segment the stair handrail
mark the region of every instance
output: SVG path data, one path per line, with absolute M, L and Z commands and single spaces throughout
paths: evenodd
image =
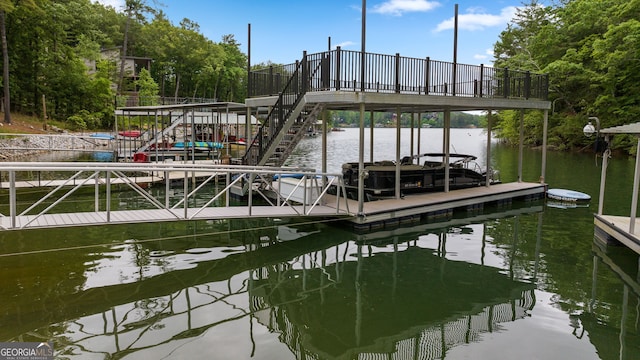
M 284 152 L 282 152 L 281 156 L 278 160 L 275 165 L 278 166 L 283 166 L 284 162 L 289 155 L 293 152 L 293 150 L 302 138 L 304 134 L 306 129 L 315 122 L 318 114 L 323 108 L 322 104 L 316 104 L 310 113 L 306 117 L 303 123 L 299 126 L 297 130 L 291 139 L 289 144 L 286 148 Z
M 306 54 L 304 52 L 302 61 L 297 63 L 295 70 L 280 93 L 276 102 L 268 114 L 266 119 L 257 131 L 253 139 L 250 143 L 242 160 L 243 164 L 249 164 L 251 159 L 255 157 L 256 164 L 261 161 L 265 151 L 272 145 L 276 135 L 280 133 L 290 115 L 299 104 L 306 93 L 307 87 L 305 76 L 308 72 Z M 265 130 L 276 116 L 278 121 L 275 125 L 273 133 L 269 135 L 268 141 L 264 141 Z M 293 100 L 289 105 L 285 102 L 295 96 Z M 285 114 L 282 110 L 287 109 Z
M 172 130 L 182 122 L 185 113 L 183 112 L 178 115 L 175 120 L 172 120 L 168 127 L 163 128 L 161 132 L 156 132 L 156 136 L 152 137 L 141 146 L 136 152 L 144 152 L 159 139 L 161 139 L 165 136 L 167 132 Z M 170 119 L 172 115 L 170 112 L 169 117 L 170 115 Z

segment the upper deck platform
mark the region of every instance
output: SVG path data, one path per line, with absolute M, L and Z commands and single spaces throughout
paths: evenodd
M 305 54 L 302 61 L 294 64 L 273 66 L 251 72 L 249 78 L 249 97 L 245 102 L 247 106 L 254 108 L 274 105 L 279 97 L 286 96 L 288 90 L 303 95 L 306 104 L 322 103 L 328 108 L 336 110 L 356 110 L 363 102 L 370 111 L 397 111 L 426 112 L 450 110 L 455 111 L 514 109 L 550 109 L 550 103 L 547 99 L 548 91 L 548 75 L 531 72 L 446 62 L 424 59 L 368 53 L 363 56 L 360 52 L 338 49 L 314 54 Z

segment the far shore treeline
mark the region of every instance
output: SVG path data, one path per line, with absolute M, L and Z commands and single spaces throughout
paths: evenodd
M 72 128 L 112 128 L 114 111 L 122 94 L 136 88 L 142 97 L 200 98 L 243 102 L 246 96 L 247 55 L 240 51 L 239 34 L 229 34 L 215 40 L 205 38 L 196 22 L 185 18 L 176 25 L 168 20 L 160 3 L 152 0 L 126 0 L 125 9 L 116 9 L 86 0 L 0 0 L 0 27 L 3 35 L 3 111 L 9 105 L 11 112 L 42 116 L 46 108 L 48 118 L 68 123 Z M 516 16 L 502 32 L 494 45 L 494 67 L 515 69 L 549 74 L 549 100 L 552 104 L 549 119 L 549 145 L 558 149 L 585 149 L 592 142 L 581 134 L 589 116 L 598 116 L 603 128 L 640 121 L 640 0 L 575 0 L 545 1 L 531 0 L 519 8 Z M 106 60 L 99 55 L 103 49 L 123 49 L 127 56 L 153 59 L 150 72 L 143 71 L 135 83 L 126 80 L 116 62 Z M 495 133 L 507 143 L 518 144 L 520 114 L 516 111 L 501 111 L 493 116 Z M 524 123 L 526 146 L 542 145 L 543 115 L 542 111 L 527 111 Z M 486 118 L 461 113 L 455 115 L 456 127 L 486 126 Z M 328 119 L 337 127 L 352 124 L 353 114 L 333 112 Z M 619 136 L 612 147 L 635 153 L 635 138 Z M 441 126 L 441 114 L 422 114 L 416 125 Z M 375 122 L 385 126 L 391 121 L 393 114 L 376 114 Z M 88 71 L 87 62 L 96 62 L 96 71 Z M 263 63 L 252 65 L 259 69 L 271 64 Z M 404 113 L 400 119 L 403 124 L 410 118 Z M 10 122 L 9 111 L 3 121 Z

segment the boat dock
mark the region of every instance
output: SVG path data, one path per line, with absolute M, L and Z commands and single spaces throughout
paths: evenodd
M 430 192 L 407 195 L 399 199 L 392 198 L 373 201 L 364 203 L 363 212 L 347 219 L 357 231 L 365 231 L 394 228 L 401 225 L 417 223 L 423 221 L 449 219 L 457 213 L 481 212 L 486 205 L 509 206 L 515 201 L 532 201 L 544 199 L 547 185 L 538 183 L 515 182 L 488 186 L 481 186 L 444 192 Z M 348 208 L 353 209 L 358 208 L 358 200 L 347 199 Z
M 547 75 L 509 69 L 501 69 L 421 59 L 346 51 L 338 49 L 315 54 L 304 53 L 302 60 L 282 67 L 251 71 L 248 78 L 248 96 L 243 104 L 229 103 L 185 104 L 118 108 L 116 112 L 117 123 L 124 126 L 114 132 L 125 139 L 118 142 L 117 157 L 134 161 L 130 163 L 0 163 L 0 173 L 10 175 L 2 184 L 9 192 L 9 201 L 2 204 L 0 218 L 3 230 L 57 226 L 209 219 L 255 216 L 314 216 L 333 217 L 351 222 L 356 229 L 365 231 L 392 227 L 424 220 L 451 217 L 455 211 L 479 211 L 487 204 L 508 204 L 517 199 L 542 199 L 545 193 L 546 135 L 549 108 Z M 517 182 L 491 185 L 488 165 L 485 180 L 463 189 L 457 189 L 455 164 L 448 164 L 451 153 L 451 113 L 461 111 L 487 111 L 487 144 L 484 163 L 491 164 L 492 111 L 505 109 L 520 111 L 521 129 L 524 123 L 524 111 L 533 109 L 542 111 L 543 140 L 542 163 L 539 183 L 524 183 L 522 175 L 524 138 L 520 132 Z M 423 178 L 406 181 L 402 178 L 403 160 L 400 156 L 401 116 L 410 117 L 411 136 L 410 155 L 421 154 L 419 141 L 414 149 L 414 129 L 419 139 L 423 113 L 441 113 L 443 117 L 443 173 L 422 174 Z M 352 167 L 351 187 L 358 189 L 347 192 L 343 173 L 328 174 L 326 153 L 327 111 L 359 111 L 359 131 L 358 158 Z M 385 187 L 393 185 L 393 189 L 382 195 L 394 195 L 370 202 L 363 184 L 372 174 L 364 164 L 375 160 L 374 121 L 365 129 L 365 113 L 373 119 L 374 112 L 394 113 L 396 120 L 396 152 L 388 160 L 395 165 L 392 176 L 385 175 Z M 228 152 L 220 164 L 201 165 L 196 163 L 196 148 L 184 149 L 180 157 L 172 162 L 156 163 L 150 161 L 179 155 L 160 151 L 167 139 L 184 142 L 231 140 L 230 127 L 235 127 L 235 137 L 251 138 L 239 155 Z M 318 124 L 322 125 L 323 140 L 320 170 L 283 168 L 284 163 L 302 137 Z M 40 171 L 66 172 L 70 175 L 61 182 L 49 182 L 50 193 L 29 206 L 17 201 L 20 186 L 32 186 Z M 92 185 L 95 189 L 95 205 L 92 209 L 70 214 L 65 219 L 55 208 L 81 186 Z M 139 209 L 116 209 L 117 204 L 111 204 L 111 186 L 118 183 L 126 184 L 146 201 Z M 155 174 L 166 186 L 165 199 L 156 199 L 140 185 L 154 183 L 155 177 L 147 174 Z M 169 199 L 172 182 L 163 179 L 180 181 L 182 200 Z M 304 177 L 292 185 L 275 179 L 274 175 L 300 174 Z M 232 193 L 247 199 L 243 209 L 236 209 L 228 204 Z M 202 193 L 218 180 L 224 184 L 222 191 L 213 195 Z M 369 154 L 364 154 L 365 130 L 369 131 Z M 254 196 L 269 204 L 263 209 L 254 203 Z M 434 193 L 436 181 L 443 185 L 442 191 Z M 16 176 L 16 172 L 27 172 L 32 177 Z M 408 194 L 418 188 L 429 192 Z M 187 204 L 204 200 L 199 206 Z M 189 159 L 191 164 L 175 161 Z M 419 185 L 434 184 L 432 189 Z M 199 181 L 181 181 L 199 177 Z M 235 121 L 228 116 L 235 112 Z
M 339 174 L 319 173 L 312 169 L 300 168 L 277 168 L 185 163 L 140 163 L 52 162 L 48 163 L 26 162 L 0 163 L 0 171 L 8 173 L 7 192 L 0 195 L 8 198 L 0 209 L 0 228 L 8 230 L 167 221 L 221 219 L 254 217 L 347 217 L 352 215 L 346 207 L 345 199 L 338 195 L 331 197 L 338 203 L 329 206 L 325 197 L 330 188 L 342 188 Z M 36 198 L 18 191 L 18 183 L 15 179 L 26 174 L 48 173 L 59 177 L 55 184 L 44 187 L 44 196 Z M 141 179 L 131 175 L 136 173 L 161 174 L 173 181 L 164 181 L 165 190 L 162 195 L 154 195 L 141 185 Z M 121 208 L 112 195 L 114 185 L 124 185 L 134 192 L 129 196 L 141 200 L 135 202 L 135 208 L 127 207 Z M 94 206 L 64 206 L 74 200 L 72 196 L 80 187 L 94 187 Z M 231 189 L 238 186 L 244 188 L 248 199 L 245 205 L 231 205 Z M 287 194 L 279 190 L 285 188 L 275 186 L 283 177 L 292 175 L 301 176 Z M 297 189 L 302 189 L 305 194 L 313 194 L 314 198 L 300 203 L 290 199 Z M 319 177 L 327 179 L 323 182 L 306 180 Z M 266 193 L 277 195 L 274 200 L 267 198 Z M 336 193 L 341 194 L 347 193 L 342 189 Z M 254 203 L 254 197 L 261 200 Z
M 363 231 L 394 228 L 400 225 L 450 217 L 457 211 L 480 211 L 487 204 L 508 204 L 517 199 L 543 199 L 546 188 L 543 184 L 521 182 L 481 186 L 445 192 L 433 192 L 407 195 L 402 198 L 387 198 L 364 203 L 363 211 L 358 211 L 358 201 L 346 198 L 346 191 L 341 174 L 318 173 L 312 169 L 235 166 L 228 165 L 169 163 L 64 163 L 0 163 L 0 169 L 9 173 L 9 181 L 3 181 L 4 194 L 8 199 L 0 214 L 0 228 L 6 230 L 188 220 L 205 220 L 256 217 L 305 217 L 330 218 L 349 223 L 357 230 Z M 64 179 L 40 183 L 40 188 L 45 189 L 45 195 L 35 199 L 17 190 L 24 186 L 37 186 L 37 182 L 16 181 L 16 174 L 29 173 L 52 172 L 69 175 Z M 74 206 L 71 211 L 61 204 L 74 200 L 71 196 L 79 187 L 91 187 L 95 189 L 95 205 L 82 208 Z M 144 200 L 135 203 L 136 208 L 119 208 L 111 196 L 113 185 L 127 186 L 134 191 L 131 196 Z M 242 205 L 231 205 L 229 200 L 233 187 L 245 187 L 247 195 Z M 164 195 L 152 195 L 142 184 L 163 181 L 167 177 L 173 181 L 164 181 Z M 165 174 L 164 176 L 134 177 L 133 173 Z M 170 197 L 173 192 L 181 193 L 176 197 Z M 213 193 L 209 192 L 212 188 L 217 188 Z M 189 181 L 197 177 L 199 181 Z
M 636 123 L 619 126 L 599 130 L 598 136 L 603 135 L 605 144 L 610 143 L 611 138 L 618 134 L 630 134 L 635 135 L 638 139 L 634 179 L 631 191 L 631 208 L 628 216 L 623 216 L 604 213 L 604 196 L 605 192 L 607 175 L 606 171 L 611 153 L 609 148 L 607 147 L 602 156 L 602 164 L 598 212 L 594 214 L 595 234 L 595 238 L 604 243 L 617 242 L 640 254 L 640 219 L 637 218 L 637 211 L 639 187 L 640 183 L 640 123 Z
M 595 232 L 595 237 L 604 242 L 610 242 L 614 240 L 624 245 L 639 254 L 640 254 L 640 231 L 636 231 L 635 229 L 640 229 L 640 219 L 634 219 L 634 224 L 631 223 L 631 217 L 595 214 L 594 216 Z

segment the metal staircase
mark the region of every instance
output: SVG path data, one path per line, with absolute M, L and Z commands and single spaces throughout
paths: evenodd
M 242 159 L 243 164 L 253 166 L 282 166 L 302 137 L 307 133 L 309 128 L 313 127 L 319 115 L 325 107 L 321 104 L 306 104 L 305 95 L 309 86 L 310 65 L 305 54 L 302 61 L 298 63 L 294 71 L 267 117 L 265 121 L 258 130 L 253 140 L 249 145 L 245 154 Z M 318 62 L 313 69 L 314 74 L 320 67 L 322 62 Z
M 288 130 L 282 137 L 272 154 L 268 158 L 263 165 L 281 167 L 292 152 L 301 139 L 312 131 L 314 131 L 314 125 L 318 117 L 318 114 L 322 112 L 323 106 L 319 103 L 308 109 L 305 108 Z
M 142 152 L 146 151 L 153 145 L 157 143 L 162 143 L 164 137 L 169 135 L 171 131 L 179 125 L 183 123 L 183 119 L 184 114 L 180 114 L 173 119 L 168 127 L 163 128 L 161 132 L 157 132 L 156 135 L 152 137 L 141 146 L 136 152 Z

